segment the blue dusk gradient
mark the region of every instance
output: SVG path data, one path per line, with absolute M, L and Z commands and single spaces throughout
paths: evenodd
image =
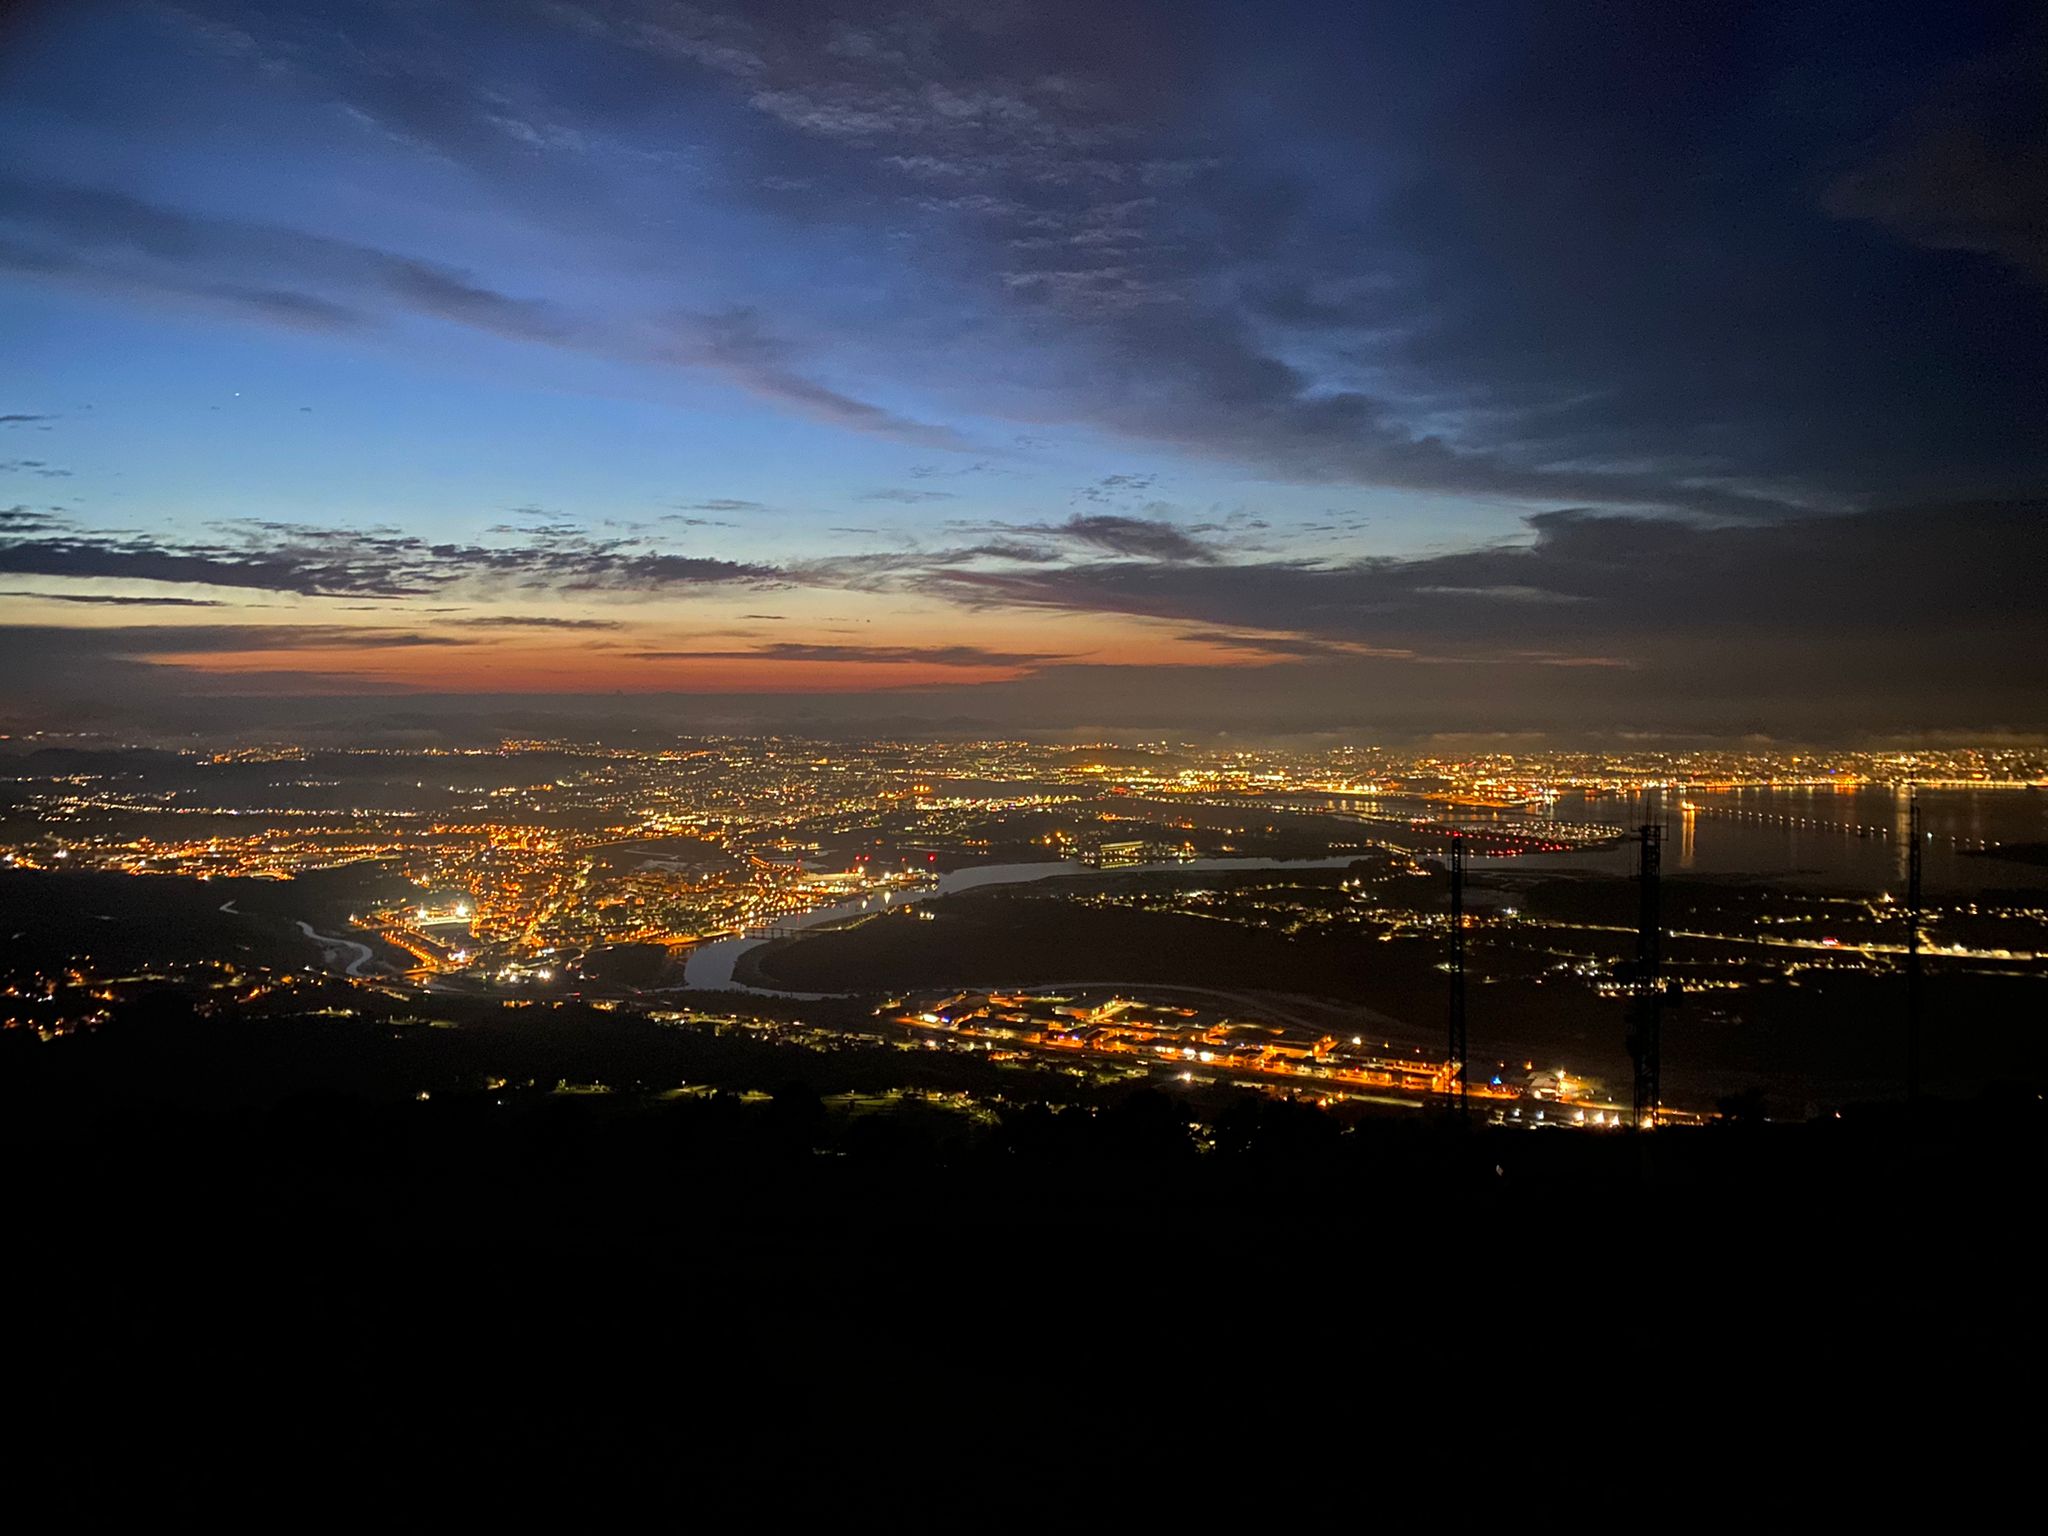
M 865 5 L 197 0 L 16 6 L 0 26 L 0 633 L 17 682 L 0 717 L 176 720 L 180 700 L 348 695 L 671 695 L 739 720 L 885 693 L 891 714 L 1007 727 L 1780 735 L 2048 727 L 2048 704 L 2004 660 L 2048 638 L 2039 590 L 2048 395 L 2043 22 L 2033 7 L 1968 4 L 1879 17 L 1853 3 L 1697 7 L 1134 4 Z

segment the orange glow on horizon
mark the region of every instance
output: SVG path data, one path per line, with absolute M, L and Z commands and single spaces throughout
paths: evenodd
M 109 644 L 107 655 L 163 668 L 183 686 L 211 693 L 793 693 L 850 693 L 1000 685 L 1066 667 L 1212 667 L 1239 670 L 1300 663 L 1299 651 L 1258 649 L 1258 635 L 1223 644 L 1176 621 L 1136 615 L 967 610 L 935 602 L 906 609 L 898 599 L 840 592 L 786 594 L 767 616 L 724 602 L 575 606 L 532 602 L 466 605 L 458 618 L 392 604 L 362 618 L 341 614 L 318 599 L 227 603 L 199 612 L 152 612 L 146 627 L 114 609 L 83 615 L 50 598 L 46 621 L 86 632 L 148 629 L 132 653 Z M 175 644 L 180 629 L 194 633 L 190 650 Z M 22 595 L 28 604 L 44 606 L 38 593 Z
M 382 687 L 406 692 L 505 693 L 701 692 L 706 693 L 827 693 L 970 686 L 1013 681 L 1062 665 L 1222 666 L 1256 669 L 1273 664 L 1271 658 L 1141 630 L 1098 655 L 1078 655 L 1069 660 L 996 635 L 955 644 L 980 644 L 997 655 L 1047 654 L 1044 662 L 993 660 L 986 663 L 925 661 L 917 658 L 780 659 L 770 655 L 645 657 L 611 646 L 549 646 L 526 639 L 459 645 L 352 645 L 331 642 L 243 651 L 161 653 L 148 657 L 212 681 L 257 684 L 275 675 L 309 691 L 324 691 L 315 678 L 345 690 Z

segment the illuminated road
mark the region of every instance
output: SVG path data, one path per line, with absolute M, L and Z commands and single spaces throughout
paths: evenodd
M 1163 1066 L 1179 1070 L 1183 1077 L 1215 1081 L 1281 1084 L 1350 1097 L 1374 1097 L 1378 1101 L 1418 1108 L 1432 1097 L 1427 1082 L 1403 1082 L 1402 1077 L 1427 1080 L 1431 1075 L 1430 1065 L 1389 1064 L 1386 1070 L 1329 1068 L 1295 1069 L 1277 1062 L 1258 1064 L 1221 1060 L 1202 1062 L 1185 1047 L 1157 1044 L 1144 1047 L 1098 1045 L 1079 1040 L 1026 1039 L 977 1030 L 970 1025 L 930 1025 L 913 1015 L 899 1015 L 893 1021 L 907 1029 L 977 1041 L 994 1049 L 1027 1051 L 1053 1059 L 1083 1056 L 1130 1065 Z M 1507 1103 L 1513 1096 L 1474 1086 L 1470 1091 L 1474 1099 L 1498 1098 Z M 1383 1094 L 1400 1095 L 1397 1099 L 1377 1098 Z
M 1731 935 L 1692 930 L 1666 929 L 1666 937 L 1743 946 L 1782 948 L 1830 954 L 1904 955 L 1908 947 L 1902 942 L 1860 942 L 1844 940 L 1790 938 L 1766 935 Z M 1922 956 L 1968 960 L 2037 963 L 2045 959 L 2039 952 L 1971 949 L 1960 946 L 1943 946 L 1922 942 Z M 1560 922 L 1540 919 L 1523 919 L 1519 925 L 1531 928 L 1636 935 L 1634 926 Z
M 1140 1000 L 1163 994 L 1225 1004 L 1248 1014 L 1246 1022 L 1290 1024 L 1312 1033 L 1357 1033 L 1363 1023 L 1388 1043 L 1399 1038 L 1402 1044 L 1419 1048 L 1424 1044 L 1405 1022 L 1363 1006 L 1322 1002 L 1295 994 L 1224 990 L 1203 986 L 1132 981 L 1098 981 L 1036 982 L 1019 986 L 976 986 L 973 990 L 1038 997 L 1083 992 L 1107 992 Z M 1301 1010 L 1305 1007 L 1322 1015 L 1314 1018 Z

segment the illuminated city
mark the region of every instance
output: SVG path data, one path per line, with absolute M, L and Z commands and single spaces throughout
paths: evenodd
M 1673 825 L 1680 908 L 1666 925 L 1669 970 L 1704 1018 L 1739 1021 L 1796 989 L 1898 974 L 1908 946 L 1895 809 L 1905 796 L 2007 797 L 2025 819 L 2048 780 L 2040 751 L 1487 756 L 1455 761 L 1346 746 L 1314 752 L 1006 742 L 841 742 L 738 737 L 648 749 L 526 740 L 493 749 L 110 754 L 30 739 L 14 744 L 4 860 L 14 882 L 52 873 L 138 877 L 233 920 L 269 882 L 292 919 L 245 916 L 276 959 L 248 975 L 201 951 L 184 959 L 218 994 L 279 988 L 291 972 L 383 1000 L 496 999 L 543 1007 L 597 1000 L 640 1009 L 720 987 L 868 1000 L 876 1019 L 930 1036 L 934 1010 L 875 1007 L 874 993 L 949 981 L 981 988 L 1087 979 L 1131 985 L 1122 1009 L 1198 1004 L 1183 1029 L 1021 1027 L 984 999 L 975 1027 L 952 1020 L 925 1044 L 997 1059 L 1074 1053 L 1107 1082 L 1139 1061 L 1265 1091 L 1423 1105 L 1452 1091 L 1437 1041 L 1446 849 L 1462 839 L 1475 871 L 1463 921 L 1490 1002 L 1480 1040 L 1501 1031 L 1472 1096 L 1495 1122 L 1534 1124 L 1540 1097 L 1563 1103 L 1570 1126 L 1620 1126 L 1629 1117 L 1610 1037 L 1557 1057 L 1575 1021 L 1609 1018 L 1632 990 L 1623 965 L 1635 927 L 1606 899 L 1644 804 Z M 1955 975 L 2039 981 L 2048 962 L 2048 895 L 1938 897 L 1919 928 L 1927 956 Z M 49 1035 L 92 1023 L 132 969 L 74 950 L 58 968 L 14 973 L 10 1026 Z M 1830 841 L 1848 890 L 1821 879 L 1757 890 L 1691 871 L 1701 821 L 1709 841 L 1739 835 Z M 1169 945 L 1192 923 L 1223 925 L 1262 945 L 1275 974 L 1228 975 L 1207 955 L 1146 975 L 1113 975 L 1125 928 Z M 1943 830 L 1925 834 L 1941 870 L 2031 869 L 2032 848 Z M 1659 1108 L 1665 1118 L 1710 1115 L 1746 1064 L 1728 1061 Z M 1016 944 L 963 953 L 956 927 L 999 902 L 1019 914 Z M 1370 954 L 1367 978 L 1331 970 L 1334 952 Z

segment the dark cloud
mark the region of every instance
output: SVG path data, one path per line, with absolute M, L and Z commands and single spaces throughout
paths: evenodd
M 1875 729 L 1966 721 L 2035 729 L 2048 721 L 2048 703 L 2029 671 L 2012 663 L 2048 648 L 2048 610 L 2034 573 L 2048 562 L 2048 504 L 2029 502 L 1914 508 L 1770 524 L 1709 527 L 1639 516 L 1562 512 L 1531 517 L 1529 542 L 1418 559 L 1206 565 L 1116 562 L 1038 569 L 933 569 L 918 579 L 922 588 L 955 601 L 1178 621 L 1196 638 L 1270 656 L 1325 657 L 1340 673 L 1319 672 L 1333 719 L 1347 710 L 1336 676 L 1370 676 L 1375 700 L 1398 701 L 1409 727 L 1434 715 L 1438 729 L 1477 710 L 1503 711 L 1536 728 L 1592 730 L 1627 719 L 1710 732 L 1755 729 L 1798 740 L 1842 732 L 1862 709 Z M 1483 676 L 1539 671 L 1550 680 L 1515 697 Z M 1272 701 L 1312 683 L 1271 674 L 1257 691 Z
M 1070 540 L 1116 554 L 1163 562 L 1211 562 L 1219 558 L 1217 550 L 1170 524 L 1154 520 L 1104 514 L 1074 516 L 1062 523 L 1038 530 L 1022 529 L 1018 531 L 1040 531 L 1049 537 Z
M 1236 651 L 1274 658 L 1325 659 L 1372 652 L 1368 648 L 1340 641 L 1324 640 L 1296 634 L 1263 634 L 1199 629 L 1185 632 L 1187 639 Z M 1383 654 L 1400 655 L 1413 654 L 1393 651 Z
M 498 536 L 572 539 L 582 536 L 585 531 L 582 524 L 566 521 L 547 523 L 507 524 L 493 524 L 485 530 L 487 534 Z
M 984 275 L 1033 336 L 1058 336 L 1072 358 L 1064 403 L 1071 418 L 1299 477 L 1490 497 L 1763 517 L 1890 493 L 2033 490 L 2044 467 L 2041 308 L 1982 270 L 1911 262 L 1842 230 L 1818 195 L 1825 167 L 1911 105 L 1959 46 L 2040 55 L 2003 20 L 1871 37 L 1852 10 L 1825 4 L 1693 10 L 1487 7 L 1491 20 L 1276 4 L 1251 26 L 1231 7 L 1036 7 L 996 13 L 861 7 L 824 22 L 799 6 L 673 13 L 629 4 L 598 13 L 622 46 L 721 76 L 784 132 L 766 149 L 815 214 L 916 227 L 924 259 L 971 284 Z M 2032 152 L 2000 125 L 1979 133 L 1997 169 L 1963 181 L 1983 224 L 2040 207 Z M 2039 94 L 2010 84 L 1976 93 L 2013 117 Z
M 619 590 L 657 592 L 675 588 L 731 584 L 774 585 L 780 575 L 770 567 L 721 559 L 653 553 L 614 558 L 600 551 L 582 557 L 575 554 L 542 562 L 542 571 L 559 577 L 563 591 Z
M 798 11 L 759 6 L 724 14 L 621 5 L 595 11 L 593 24 L 656 67 L 687 63 L 685 78 L 720 75 L 783 134 L 760 152 L 818 172 L 776 175 L 766 204 L 786 210 L 796 189 L 815 205 L 824 186 L 846 189 L 826 207 L 849 218 L 852 188 L 885 218 L 922 225 L 934 261 L 955 255 L 963 282 L 993 274 L 995 298 L 1064 337 L 1092 382 L 1067 401 L 1072 415 L 1189 449 L 1271 466 L 1289 475 L 1518 498 L 1668 506 L 1728 515 L 1766 515 L 1787 505 L 1782 492 L 1733 484 L 1738 464 L 1651 471 L 1586 461 L 1585 455 L 1456 437 L 1420 423 L 1410 389 L 1390 398 L 1289 360 L 1252 324 L 1256 311 L 1231 296 L 1272 281 L 1275 255 L 1291 256 L 1305 287 L 1342 261 L 1357 272 L 1369 210 L 1312 196 L 1216 130 L 1212 106 L 1229 98 L 1236 29 L 1213 14 L 1102 18 L 1065 6 L 964 18 L 880 9 L 827 22 Z M 1347 53 L 1380 40 L 1331 38 L 1324 25 L 1302 31 Z M 1349 332 L 1387 331 L 1390 315 L 1351 315 Z M 1420 293 L 1409 300 L 1409 328 L 1427 319 Z M 1369 268 L 1387 264 L 1376 240 L 1364 249 Z
M 89 605 L 166 607 L 222 607 L 220 600 L 164 596 L 126 595 L 87 593 L 57 593 L 22 590 L 0 592 L 0 596 Z
M 936 478 L 960 478 L 1003 473 L 992 463 L 985 460 L 961 466 L 919 465 L 912 466 L 907 472 L 910 478 L 922 480 Z
M 1773 527 L 1694 528 L 1646 519 L 1568 513 L 1538 522 L 1527 544 L 1412 561 L 1222 567 L 1109 561 L 1063 569 L 925 570 L 915 590 L 1044 611 L 1133 613 L 1176 626 L 1190 639 L 1238 653 L 1239 665 L 1129 666 L 1058 658 L 1052 651 L 844 644 L 645 653 L 652 658 L 883 663 L 1022 671 L 1023 677 L 849 702 L 821 695 L 643 701 L 670 726 L 873 729 L 880 709 L 937 730 L 1226 731 L 1248 736 L 1337 731 L 1354 738 L 1407 741 L 1446 731 L 1521 732 L 1532 742 L 1760 735 L 1794 743 L 1920 737 L 1929 732 L 2048 732 L 2048 703 L 2026 658 L 2048 653 L 2048 617 L 2033 591 L 2048 525 L 2039 504 L 1910 509 Z M 316 658 L 326 636 L 299 626 L 224 626 L 175 632 L 0 629 L 0 654 L 23 699 L 58 698 L 65 713 L 199 720 L 188 692 L 231 685 L 174 670 L 165 654 L 293 645 Z M 598 701 L 533 700 L 507 721 L 600 707 Z M 1905 604 L 1923 604 L 1936 621 L 1925 629 L 1895 621 Z M 309 673 L 300 692 L 334 691 L 346 682 Z M 1522 591 L 1564 593 L 1571 602 L 1528 602 Z
M 386 629 L 360 629 L 338 625 L 306 625 L 222 626 L 201 630 L 167 628 L 156 631 L 134 629 L 117 632 L 119 644 L 109 648 L 113 654 L 134 655 L 204 652 L 290 652 L 304 650 L 402 649 L 466 647 L 481 643 L 469 637 Z
M 1101 478 L 1089 485 L 1079 488 L 1075 493 L 1075 499 L 1107 504 L 1130 505 L 1140 500 L 1157 482 L 1157 476 L 1149 474 L 1115 473 Z
M 1281 475 L 1506 500 L 1766 517 L 1903 495 L 2030 494 L 2047 464 L 2041 298 L 1973 253 L 2039 276 L 2041 27 L 2020 7 L 1966 5 L 1882 29 L 1846 0 L 1709 7 L 1355 7 L 1277 0 L 1253 18 L 1229 3 L 990 6 L 612 1 L 507 6 L 365 7 L 193 0 L 180 10 L 191 37 L 248 80 L 335 106 L 391 141 L 451 163 L 563 225 L 583 219 L 660 257 L 683 219 L 661 178 L 785 233 L 889 252 L 905 296 L 848 283 L 874 372 L 953 385 L 983 409 L 1089 425 Z M 306 323 L 341 325 L 373 301 L 543 340 L 578 322 L 451 269 L 240 226 L 232 280 Z M 770 299 L 672 315 L 651 348 L 829 422 L 957 449 L 961 439 L 796 368 L 790 336 L 846 315 L 784 314 L 788 283 Z M 222 232 L 77 189 L 35 187 L 6 247 L 19 270 L 135 278 L 127 258 L 192 271 L 217 265 Z M 966 348 L 957 367 L 932 342 L 962 337 L 1024 357 L 1022 394 L 986 389 L 986 358 Z M 334 290 L 278 277 L 346 266 Z M 643 175 L 607 176 L 623 145 Z
M 791 345 L 771 330 L 757 308 L 741 305 L 713 313 L 680 315 L 672 322 L 668 338 L 654 348 L 656 358 L 716 370 L 741 387 L 834 425 L 929 447 L 964 450 L 972 445 L 952 429 L 916 421 L 818 382 L 797 371 Z
M 365 328 L 373 323 L 371 316 L 355 307 L 310 293 L 272 287 L 229 283 L 195 282 L 188 291 L 195 297 L 217 301 L 229 307 L 286 327 L 340 333 Z
M 1064 559 L 1064 555 L 1056 548 L 1015 538 L 999 538 L 939 552 L 929 557 L 933 566 L 940 567 L 984 560 L 1028 564 L 1052 564 Z
M 112 191 L 52 181 L 0 176 L 0 219 L 59 270 L 119 283 L 244 304 L 270 317 L 345 329 L 363 322 L 365 308 L 381 304 L 521 339 L 555 341 L 564 337 L 566 325 L 545 303 L 516 299 L 483 287 L 465 273 L 375 248 L 275 226 L 201 216 Z
M 1979 252 L 2007 262 L 2037 283 L 2048 284 L 2048 116 L 2040 106 L 2048 97 L 2048 29 L 2038 28 L 2032 46 L 1974 57 L 1957 65 L 1931 87 L 1923 100 L 1889 133 L 1872 159 L 1837 178 L 1827 190 L 1823 205 L 1837 216 L 1871 221 L 1929 249 Z
M 914 505 L 956 499 L 956 493 L 942 491 L 894 487 L 874 490 L 863 494 L 860 499 L 867 501 L 892 502 L 907 505 Z
M 479 643 L 471 638 L 416 633 L 404 630 L 320 624 L 208 624 L 200 625 L 134 625 L 100 628 L 0 625 L 0 636 L 9 648 L 32 647 L 42 654 L 135 659 L 152 657 L 276 652 L 469 646 Z
M 1220 548 L 1163 519 L 1107 514 L 1076 514 L 1060 522 L 1018 523 L 1014 522 L 960 523 L 948 525 L 966 531 L 996 534 L 995 540 L 929 554 L 923 557 L 934 566 L 956 565 L 979 559 L 1048 563 L 1068 558 L 1075 549 L 1159 562 L 1210 563 L 1223 558 Z
M 353 651 L 456 647 L 474 644 L 470 639 L 379 628 L 356 629 L 335 625 L 206 624 L 202 625 L 122 625 L 103 627 L 0 625 L 0 664 L 10 673 L 9 705 L 62 718 L 144 719 L 168 709 L 191 721 L 200 718 L 196 697 L 211 693 L 232 695 L 231 718 L 247 718 L 250 697 L 404 691 L 392 684 L 320 669 L 322 661 Z M 288 668 L 267 667 L 259 673 L 209 671 L 210 658 L 239 654 L 304 657 L 308 666 Z
M 636 660 L 751 660 L 802 663 L 912 664 L 953 668 L 1004 668 L 1033 667 L 1068 659 L 1053 653 L 1006 652 L 970 645 L 928 647 L 914 646 L 780 643 L 744 650 L 675 650 L 635 652 Z
M 615 630 L 625 627 L 620 621 L 556 616 L 512 615 L 483 615 L 442 620 L 444 624 L 487 629 L 538 629 L 580 631 Z
M 641 549 L 628 541 L 591 539 L 574 528 L 525 529 L 523 542 L 493 545 L 438 542 L 388 529 L 338 529 L 259 521 L 224 525 L 215 542 L 181 541 L 134 533 L 92 533 L 69 529 L 0 534 L 0 573 L 72 578 L 105 578 L 191 584 L 312 596 L 403 598 L 466 588 L 576 592 L 611 591 L 648 594 L 712 585 L 767 586 L 778 582 L 778 572 L 760 565 Z

